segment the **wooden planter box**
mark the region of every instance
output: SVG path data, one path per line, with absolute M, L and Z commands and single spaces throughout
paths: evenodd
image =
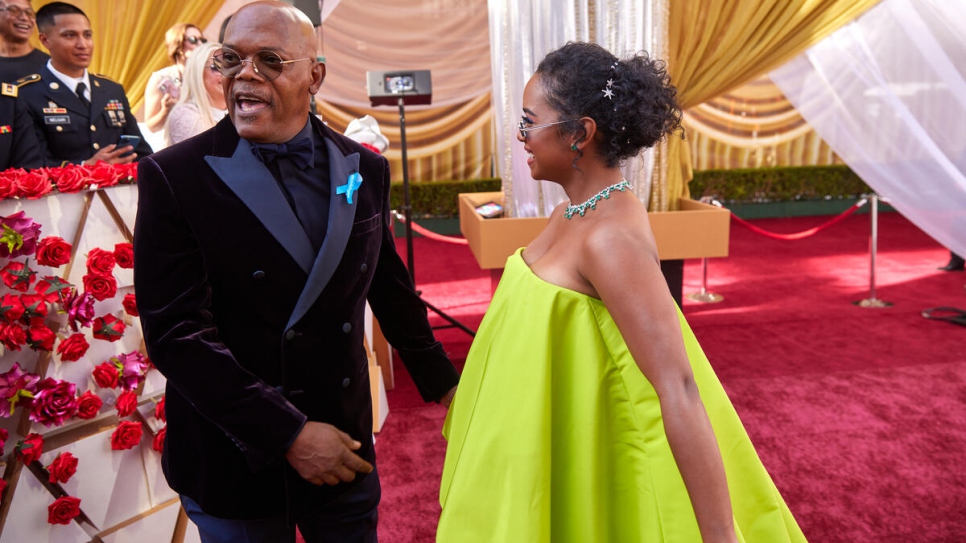
M 693 200 L 681 199 L 679 211 L 648 213 L 661 260 L 680 260 L 692 258 L 727 257 L 730 228 L 730 210 Z M 503 204 L 502 192 L 459 193 L 460 228 L 481 268 L 486 269 L 503 268 L 506 260 L 517 248 L 528 245 L 546 225 L 548 218 L 485 218 L 476 213 L 475 207 L 491 201 Z

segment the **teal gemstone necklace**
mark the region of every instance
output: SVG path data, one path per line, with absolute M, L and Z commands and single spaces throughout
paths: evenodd
M 576 212 L 581 216 L 585 215 L 587 209 L 595 210 L 599 201 L 603 199 L 609 199 L 610 195 L 613 191 L 618 191 L 623 192 L 632 186 L 624 178 L 621 181 L 605 188 L 580 205 L 568 205 L 564 213 L 564 218 L 570 220 Z

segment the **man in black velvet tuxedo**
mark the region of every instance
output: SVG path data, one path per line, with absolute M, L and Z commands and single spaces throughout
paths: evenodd
M 316 60 L 313 25 L 303 13 L 282 2 L 258 2 L 243 6 L 230 20 L 224 45 L 212 61 L 222 74 L 230 116 L 208 131 L 143 159 L 139 165 L 139 204 L 134 238 L 137 299 L 149 357 L 168 380 L 166 406 L 168 426 L 163 457 L 164 474 L 206 541 L 294 541 L 294 522 L 308 542 L 375 542 L 376 510 L 380 492 L 371 432 L 372 418 L 367 358 L 363 345 L 365 301 L 369 302 L 391 344 L 397 349 L 425 400 L 449 404 L 459 376 L 433 335 L 424 308 L 395 249 L 389 214 L 389 170 L 387 160 L 329 129 L 309 113 L 310 97 L 320 89 L 326 66 Z

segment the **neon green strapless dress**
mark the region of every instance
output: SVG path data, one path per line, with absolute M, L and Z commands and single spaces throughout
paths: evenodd
M 512 542 L 530 543 L 653 542 L 701 542 L 691 502 L 667 442 L 658 397 L 633 360 L 611 316 L 600 300 L 547 283 L 532 273 L 518 250 L 507 262 L 504 274 L 468 355 L 456 398 L 449 410 L 443 431 L 448 441 L 440 492 L 442 510 L 436 540 L 443 543 Z M 694 374 L 722 452 L 739 539 L 746 542 L 776 543 L 806 540 L 757 455 L 731 403 L 681 313 L 681 327 Z

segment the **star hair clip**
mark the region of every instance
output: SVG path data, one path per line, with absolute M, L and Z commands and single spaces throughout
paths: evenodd
M 614 92 L 612 88 L 613 83 L 614 79 L 608 79 L 606 86 L 602 91 L 604 96 L 612 100 L 614 95 Z

